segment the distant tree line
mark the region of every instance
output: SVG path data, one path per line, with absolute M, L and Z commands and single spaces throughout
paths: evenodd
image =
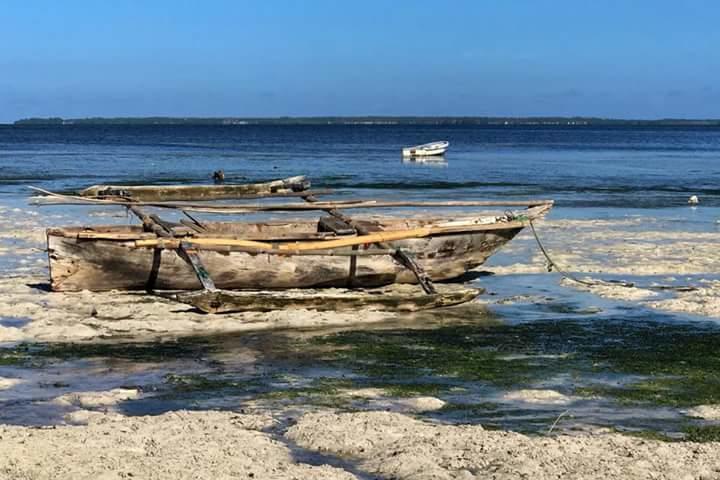
M 360 125 L 364 124 L 369 125 L 474 125 L 497 126 L 530 125 L 557 126 L 610 126 L 614 125 L 639 126 L 720 126 L 720 119 L 668 119 L 646 120 L 618 119 L 591 117 L 459 117 L 445 116 L 441 117 L 429 116 L 414 117 L 408 116 L 374 116 L 340 117 L 277 117 L 273 118 L 255 117 L 101 117 L 66 119 L 57 117 L 43 118 L 29 118 L 15 121 L 13 125 Z

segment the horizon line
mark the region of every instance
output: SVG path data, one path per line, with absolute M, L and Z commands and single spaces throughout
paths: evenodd
M 351 116 L 333 115 L 319 115 L 315 116 L 129 116 L 113 117 L 101 116 L 68 118 L 58 117 L 28 117 L 0 124 L 4 126 L 61 126 L 84 125 L 182 125 L 229 126 L 252 125 L 433 125 L 518 126 L 563 126 L 567 127 L 627 125 L 644 126 L 697 126 L 716 127 L 720 126 L 720 118 L 663 118 L 643 119 L 588 116 L 463 116 L 441 115 L 418 116 L 406 115 L 355 115 Z

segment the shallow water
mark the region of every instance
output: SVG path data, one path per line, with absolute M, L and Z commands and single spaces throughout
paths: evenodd
M 0 423 L 39 424 L 62 423 L 67 413 L 81 406 L 53 401 L 61 395 L 125 388 L 139 389 L 139 398 L 120 401 L 115 408 L 129 415 L 151 414 L 183 408 L 268 409 L 280 415 L 311 408 L 370 409 L 399 408 L 393 399 L 420 395 L 437 397 L 447 402 L 443 409 L 419 414 L 440 422 L 467 422 L 531 432 L 566 430 L 606 427 L 637 431 L 650 430 L 679 435 L 698 422 L 683 413 L 688 406 L 720 402 L 720 382 L 715 347 L 720 340 L 720 325 L 708 318 L 657 312 L 631 302 L 608 300 L 560 285 L 558 273 L 525 275 L 481 275 L 472 281 L 488 290 L 481 304 L 412 315 L 399 322 L 339 330 L 281 331 L 212 337 L 173 338 L 144 343 L 139 338 L 100 339 L 98 344 L 8 344 L 0 346 L 0 379 L 11 379 L 12 385 L 0 389 Z M 26 207 L 26 185 L 72 190 L 93 183 L 128 182 L 204 182 L 213 169 L 224 168 L 230 180 L 256 180 L 308 173 L 316 186 L 335 188 L 339 196 L 429 199 L 548 197 L 558 202 L 549 219 L 623 221 L 627 233 L 653 231 L 716 233 L 720 230 L 720 129 L 593 129 L 401 127 L 146 127 L 0 128 L 0 203 L 4 232 L 23 228 L 23 219 L 33 214 L 33 224 L 124 223 L 134 221 L 109 208 Z M 28 272 L 44 274 L 44 253 L 29 239 L 11 233 L 0 236 L 0 271 L 5 277 Z M 401 162 L 398 153 L 401 145 L 445 137 L 453 144 L 443 166 Z M 527 262 L 535 240 L 524 234 L 489 262 L 488 266 Z M 705 274 L 638 277 L 603 275 L 603 278 L 682 285 L 718 277 Z M 387 394 L 378 398 L 350 397 L 346 390 L 379 388 Z M 23 328 L 25 318 L 0 318 L 1 328 Z M 685 202 L 691 193 L 701 196 L 701 207 L 689 208 Z M 551 396 L 533 398 L 532 392 L 553 391 Z M 538 224 L 541 237 L 553 234 Z
M 51 401 L 62 394 L 82 392 L 103 392 L 116 388 L 139 389 L 141 397 L 118 402 L 116 410 L 129 415 L 156 414 L 179 409 L 269 410 L 280 416 L 325 407 L 353 410 L 398 408 L 393 399 L 420 395 L 437 397 L 448 403 L 442 409 L 418 415 L 441 422 L 469 423 L 528 432 L 544 432 L 563 414 L 554 429 L 560 431 L 584 430 L 605 427 L 631 431 L 656 431 L 680 437 L 690 425 L 707 424 L 684 415 L 689 406 L 716 401 L 720 392 L 717 358 L 714 347 L 720 340 L 720 325 L 689 316 L 662 314 L 629 303 L 605 300 L 559 286 L 549 275 L 522 275 L 483 283 L 493 287 L 490 303 L 416 314 L 399 323 L 331 330 L 282 331 L 213 337 L 192 337 L 145 343 L 110 340 L 89 344 L 23 344 L 2 350 L 0 377 L 21 379 L 19 383 L 0 392 L 0 422 L 26 424 L 62 423 L 66 414 L 80 407 Z M 344 392 L 367 388 L 381 389 L 386 395 L 378 398 L 350 397 Z M 532 394 L 552 390 L 550 398 Z

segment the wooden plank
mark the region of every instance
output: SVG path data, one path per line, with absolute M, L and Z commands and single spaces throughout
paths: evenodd
M 338 218 L 331 216 L 326 216 L 320 218 L 318 225 L 319 231 L 324 232 L 333 232 L 338 235 L 351 235 L 356 234 L 356 230 L 351 225 L 344 221 Z
M 172 298 L 191 305 L 206 313 L 226 313 L 252 311 L 268 311 L 298 308 L 322 311 L 337 311 L 367 309 L 372 310 L 409 312 L 458 305 L 475 299 L 483 290 L 479 289 L 450 286 L 443 286 L 440 292 L 420 295 L 411 289 L 395 287 L 375 290 L 303 291 L 281 291 L 277 292 L 249 291 L 234 291 L 218 290 L 176 294 Z
M 122 232 L 106 232 L 84 231 L 76 233 L 76 238 L 88 240 L 105 240 L 128 241 L 134 241 L 140 239 L 152 239 L 156 238 L 156 234 L 148 232 L 147 233 L 129 232 L 126 233 Z

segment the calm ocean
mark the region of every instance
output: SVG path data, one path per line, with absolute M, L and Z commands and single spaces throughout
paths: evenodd
M 685 205 L 690 194 L 699 195 L 702 205 L 720 206 L 720 128 L 475 127 L 366 125 L 287 126 L 239 126 L 81 126 L 35 127 L 0 126 L 0 195 L 24 196 L 28 184 L 56 190 L 74 189 L 96 183 L 208 183 L 212 171 L 223 168 L 229 181 L 251 181 L 303 174 L 310 176 L 315 187 L 327 187 L 353 195 L 426 199 L 529 197 L 555 198 L 558 207 L 610 207 L 665 208 Z M 434 140 L 448 140 L 452 143 L 443 163 L 404 163 L 399 155 L 401 147 Z

